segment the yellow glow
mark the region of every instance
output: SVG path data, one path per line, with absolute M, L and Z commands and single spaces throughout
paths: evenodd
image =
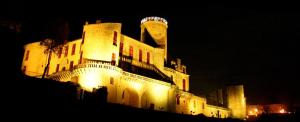
M 162 96 L 163 88 L 164 87 L 160 85 L 156 85 L 154 88 L 154 92 L 155 96 L 160 97 Z
M 278 112 L 283 113 L 285 113 L 285 111 L 286 110 L 282 109 Z
M 138 82 L 131 82 L 131 85 L 135 90 L 140 91 L 142 87 L 142 84 Z
M 254 110 L 257 114 L 258 110 L 256 107 Z
M 253 115 L 253 111 L 249 111 L 249 115 Z
M 94 87 L 95 88 L 98 88 L 100 84 L 97 82 L 97 80 L 99 76 L 94 72 L 91 72 L 87 73 L 84 77 L 84 81 L 80 82 L 80 84 L 83 88 L 84 89 L 88 91 L 92 91 Z

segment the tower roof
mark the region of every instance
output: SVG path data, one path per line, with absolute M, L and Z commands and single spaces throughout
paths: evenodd
M 149 17 L 147 17 L 141 20 L 141 24 L 142 24 L 148 21 L 156 21 L 166 23 L 164 24 L 168 25 L 168 23 L 164 18 L 153 16 Z

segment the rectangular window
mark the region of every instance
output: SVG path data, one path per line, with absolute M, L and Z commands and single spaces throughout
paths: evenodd
M 186 91 L 186 81 L 187 80 L 183 79 L 183 91 Z
M 180 96 L 178 95 L 176 95 L 176 102 L 178 106 L 180 103 Z
M 29 58 L 29 50 L 27 50 L 26 53 L 25 57 L 25 61 L 27 61 Z
M 113 38 L 113 45 L 117 46 L 117 33 L 118 32 L 114 31 Z
M 65 71 L 67 69 L 64 67 L 63 66 L 62 71 Z
M 123 42 L 121 40 L 120 45 L 120 54 L 124 53 L 123 52 Z
M 205 109 L 204 104 L 203 102 L 202 105 L 202 109 Z
M 56 72 L 60 71 L 59 70 L 59 64 L 57 64 L 56 68 Z
M 64 57 L 67 57 L 68 53 L 68 46 L 65 47 L 65 52 Z
M 72 55 L 76 54 L 75 53 L 76 48 L 76 44 L 73 44 L 72 49 Z
M 112 65 L 115 65 L 116 61 L 114 60 L 116 60 L 115 53 L 112 53 Z
M 139 61 L 142 62 L 142 50 L 140 48 L 139 53 Z
M 110 84 L 112 84 L 113 86 L 114 82 L 114 78 L 112 77 L 110 77 Z
M 85 36 L 85 30 L 82 35 L 82 43 L 80 44 L 84 44 Z
M 73 70 L 73 61 L 71 61 L 70 64 L 70 68 L 68 69 Z
M 26 71 L 26 66 L 23 66 L 23 68 L 22 72 L 25 73 Z
M 132 57 L 133 57 L 133 48 L 134 47 L 130 46 L 129 51 L 129 56 Z
M 147 52 L 147 64 L 150 64 L 150 52 Z
M 61 58 L 62 52 L 62 48 L 59 48 L 58 53 L 58 58 Z

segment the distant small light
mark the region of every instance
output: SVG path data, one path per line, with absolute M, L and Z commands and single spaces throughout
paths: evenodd
M 258 109 L 256 108 L 253 110 L 256 112 L 258 112 Z

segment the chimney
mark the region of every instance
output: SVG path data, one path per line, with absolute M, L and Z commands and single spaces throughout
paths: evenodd
M 181 68 L 181 59 L 177 58 L 177 65 L 180 70 Z

